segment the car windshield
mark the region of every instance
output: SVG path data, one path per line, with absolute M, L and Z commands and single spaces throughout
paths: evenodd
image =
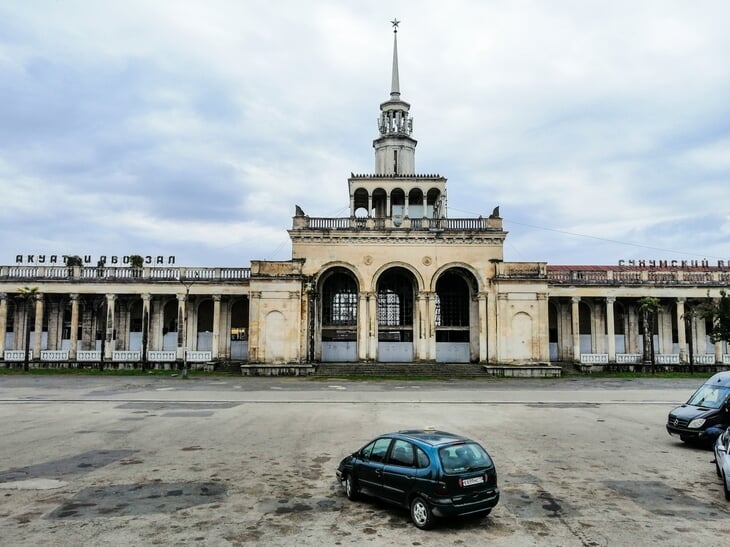
M 686 404 L 716 409 L 721 407 L 730 394 L 730 388 L 728 387 L 716 386 L 705 384 L 698 389 Z
M 492 466 L 492 462 L 489 456 L 483 448 L 476 443 L 463 443 L 459 444 L 446 446 L 439 449 L 439 455 L 443 468 L 446 473 L 457 473 L 484 469 Z

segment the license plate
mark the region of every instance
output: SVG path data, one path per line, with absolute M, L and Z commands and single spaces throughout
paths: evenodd
M 484 477 L 482 476 L 477 476 L 479 477 L 475 477 L 467 479 L 462 479 L 461 484 L 462 482 L 462 486 L 470 486 L 472 485 L 484 483 Z

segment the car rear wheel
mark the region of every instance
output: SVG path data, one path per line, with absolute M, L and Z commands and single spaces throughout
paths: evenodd
M 432 528 L 434 524 L 434 517 L 426 501 L 422 497 L 418 496 L 412 500 L 410 510 L 412 522 L 420 529 L 426 530 Z
M 351 474 L 348 474 L 345 479 L 345 491 L 346 495 L 349 500 L 353 501 L 357 500 L 359 496 L 358 489 L 355 479 L 353 478 Z

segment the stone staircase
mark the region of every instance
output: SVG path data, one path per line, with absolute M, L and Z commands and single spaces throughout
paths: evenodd
M 461 363 L 457 364 L 445 363 L 428 363 L 424 364 L 414 363 L 322 363 L 315 365 L 314 377 L 368 376 L 376 377 L 383 376 L 453 378 L 488 378 L 492 376 L 487 372 L 483 365 Z

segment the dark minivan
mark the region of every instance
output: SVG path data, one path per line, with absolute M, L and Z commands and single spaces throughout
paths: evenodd
M 712 443 L 730 423 L 730 371 L 726 371 L 715 374 L 696 391 L 685 404 L 675 408 L 669 413 L 666 428 L 670 435 L 677 435 L 683 442 L 701 442 Z
M 357 451 L 343 459 L 336 470 L 337 479 L 344 483 L 346 496 L 353 501 L 361 492 L 410 509 L 411 519 L 417 528 L 428 529 L 434 525 L 434 517 L 478 515 L 487 515 L 498 502 L 500 495 L 494 463 L 489 455 L 480 444 L 466 437 L 432 429 L 400 431 L 379 436 Z

